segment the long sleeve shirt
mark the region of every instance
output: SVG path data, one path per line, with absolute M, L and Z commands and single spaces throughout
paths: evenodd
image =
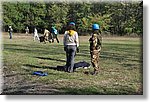
M 89 40 L 90 45 L 90 49 L 91 51 L 95 50 L 99 50 L 100 51 L 102 43 L 102 38 L 101 34 L 92 34 L 91 38 Z
M 47 29 L 45 29 L 44 34 L 44 36 L 49 36 L 49 32 L 50 33 Z
M 77 32 L 73 30 L 68 30 L 70 31 L 65 31 L 63 41 L 64 46 L 71 45 L 76 45 L 78 47 L 79 46 L 79 42 L 78 33 Z
M 37 29 L 34 29 L 34 34 L 37 35 L 38 33 Z

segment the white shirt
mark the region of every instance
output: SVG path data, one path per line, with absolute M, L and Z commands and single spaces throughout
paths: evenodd
M 37 29 L 34 29 L 34 34 L 37 35 Z

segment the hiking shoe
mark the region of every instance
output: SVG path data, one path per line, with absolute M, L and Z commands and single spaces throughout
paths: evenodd
M 97 72 L 92 72 L 91 75 L 97 75 L 99 73 Z

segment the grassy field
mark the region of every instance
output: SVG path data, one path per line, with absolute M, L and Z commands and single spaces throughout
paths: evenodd
M 59 36 L 60 41 L 59 45 L 55 40 L 55 43 L 40 43 L 37 41 L 33 41 L 33 37 L 29 35 L 27 37 L 23 34 L 18 34 L 14 35 L 11 41 L 7 33 L 3 33 L 3 43 L 4 47 L 3 51 L 3 61 L 4 83 L 4 89 L 2 94 L 51 94 L 56 95 L 60 94 L 67 95 L 67 94 L 74 95 L 142 95 L 143 93 L 143 64 L 142 66 L 143 60 L 142 39 L 138 38 L 113 37 L 103 38 L 103 42 L 102 49 L 100 57 L 100 65 L 101 69 L 99 75 L 95 76 L 88 74 L 84 74 L 85 71 L 93 72 L 93 68 L 85 69 L 81 68 L 76 70 L 76 72 L 72 73 L 67 73 L 63 71 L 58 70 L 56 66 L 61 66 L 65 65 L 65 52 L 63 51 L 62 36 Z M 89 36 L 80 36 L 80 52 L 76 55 L 75 62 L 85 61 L 90 63 L 89 44 L 88 42 Z M 32 75 L 33 71 L 43 71 L 48 73 L 48 76 L 44 76 L 44 77 Z

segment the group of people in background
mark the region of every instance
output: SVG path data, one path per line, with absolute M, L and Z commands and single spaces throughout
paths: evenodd
M 74 61 L 76 52 L 79 52 L 79 42 L 78 33 L 76 29 L 76 24 L 74 22 L 70 22 L 64 34 L 63 40 L 64 50 L 66 53 L 66 60 L 65 71 L 71 73 L 75 71 L 74 68 Z M 92 32 L 91 36 L 89 40 L 90 47 L 91 61 L 92 65 L 94 69 L 94 70 L 91 74 L 93 75 L 97 75 L 100 70 L 99 65 L 99 59 L 102 43 L 102 38 L 100 30 L 100 26 L 97 24 L 93 24 L 92 27 Z M 56 38 L 57 42 L 58 43 L 59 43 L 58 36 L 57 38 L 58 32 L 57 30 L 54 26 L 53 28 L 52 26 L 51 31 L 48 31 L 46 28 L 44 31 L 44 36 L 45 40 L 50 42 L 54 42 L 54 38 Z M 40 40 L 37 29 L 35 27 L 34 30 L 34 40 Z M 12 39 L 12 32 L 13 30 L 11 26 L 9 26 L 8 33 L 9 31 L 10 39 Z M 25 30 L 27 35 L 29 33 L 29 29 L 28 26 Z M 50 41 L 51 40 L 53 41 Z
M 55 38 L 58 44 L 59 42 L 58 36 L 57 38 L 58 33 L 57 29 L 55 27 L 51 27 L 51 31 L 48 31 L 46 28 L 44 31 L 44 42 L 48 41 L 53 43 L 54 41 Z
M 46 28 L 44 31 L 44 40 L 45 42 L 48 41 L 53 43 L 54 41 L 55 38 L 58 44 L 59 42 L 58 36 L 57 38 L 58 33 L 57 29 L 55 27 L 51 27 L 51 31 L 48 31 Z M 37 40 L 39 41 L 40 39 L 37 28 L 35 26 L 33 33 L 33 39 L 34 41 Z M 10 39 L 12 39 L 12 33 L 13 31 L 12 26 L 9 26 L 8 29 Z M 29 29 L 27 26 L 25 29 L 25 34 L 28 35 L 29 33 Z
M 58 33 L 57 29 L 55 27 L 51 27 L 51 28 L 50 32 L 49 30 L 45 28 L 44 31 L 44 36 L 43 34 L 44 39 L 43 39 L 46 44 L 46 40 L 47 41 L 51 43 L 52 42 L 53 44 L 55 38 L 58 44 L 59 42 L 58 36 L 57 38 Z M 37 30 L 38 29 L 34 28 L 34 41 L 35 39 L 40 40 L 39 36 L 37 32 Z

